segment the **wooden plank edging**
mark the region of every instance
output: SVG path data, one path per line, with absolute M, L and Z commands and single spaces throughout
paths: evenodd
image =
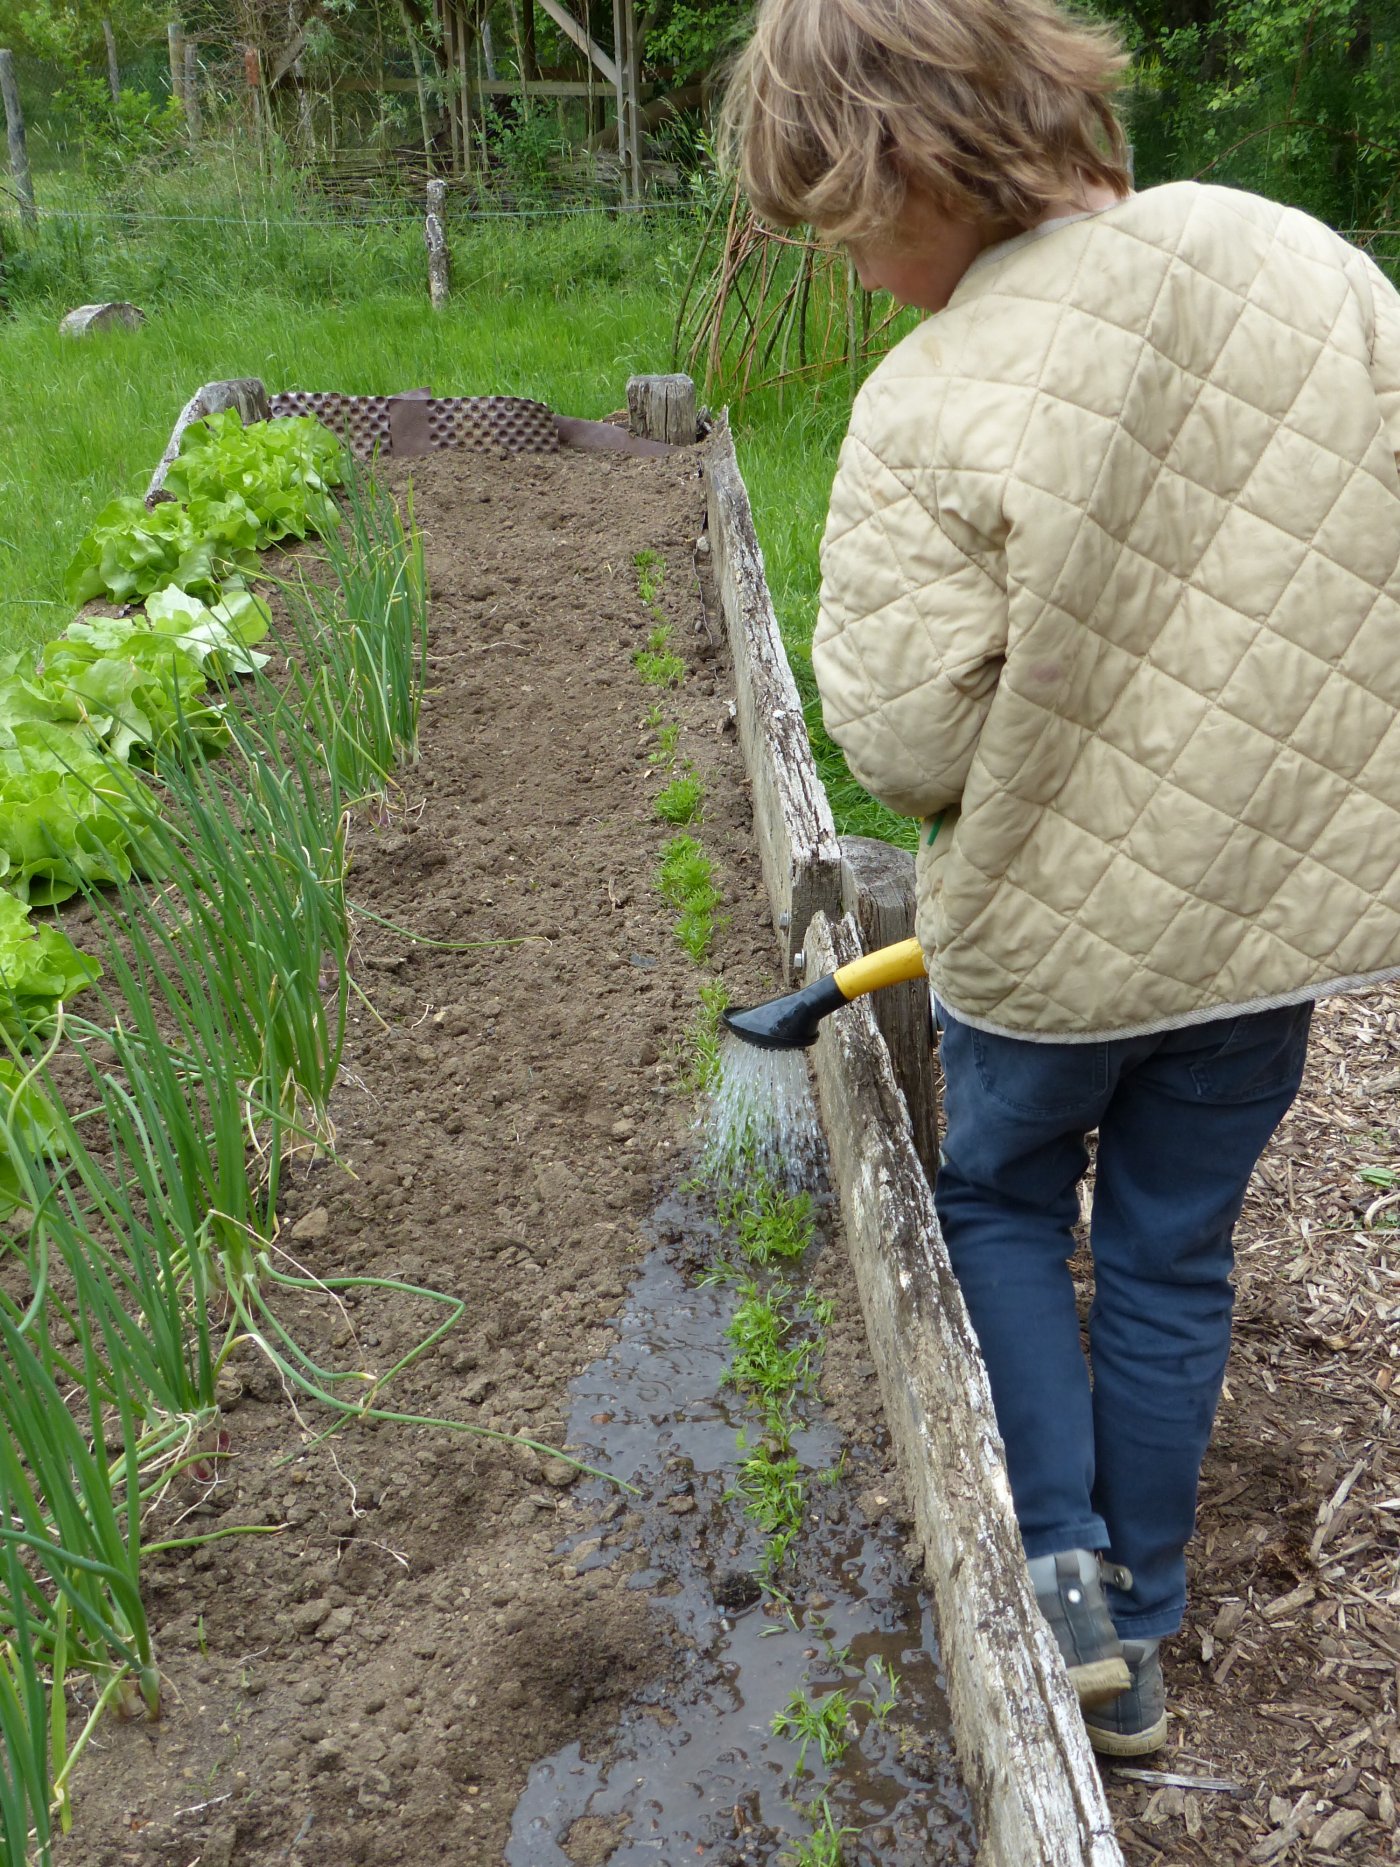
M 798 969 L 808 924 L 817 910 L 835 918 L 841 913 L 842 863 L 832 814 L 812 758 L 800 698 L 780 639 L 749 502 L 726 417 L 720 416 L 703 454 L 708 504 L 708 531 L 733 664 L 738 732 L 753 790 L 755 836 L 787 974 Z
M 958 1755 L 977 1821 L 980 1867 L 1124 1867 L 1099 1775 L 1059 1651 L 1035 1603 L 1020 1543 L 984 1366 L 940 1233 L 927 1180 L 915 1152 L 908 1117 L 867 998 L 826 1020 L 814 1053 L 830 1161 L 886 1417 L 906 1482 L 936 1609 Z M 819 914 L 806 934 L 813 977 L 860 955 L 861 941 L 851 918 L 831 925 Z

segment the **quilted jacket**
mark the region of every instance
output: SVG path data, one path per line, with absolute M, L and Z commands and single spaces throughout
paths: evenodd
M 938 998 L 970 1024 L 1029 1038 L 1072 1040 L 1153 1031 L 1316 996 L 1400 972 L 1400 298 L 1370 261 L 1307 216 L 1242 193 L 1189 183 L 1164 186 L 989 249 L 948 303 L 887 356 L 859 394 L 832 491 L 813 659 L 828 725 L 861 783 L 898 812 L 921 818 L 918 928 Z

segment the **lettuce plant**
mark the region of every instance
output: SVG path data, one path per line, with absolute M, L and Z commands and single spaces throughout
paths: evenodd
M 236 410 L 230 409 L 191 425 L 183 434 L 180 453 L 168 471 L 166 486 L 178 499 L 239 497 L 259 519 L 259 545 L 334 531 L 340 515 L 330 490 L 343 482 L 343 444 L 326 428 L 310 417 L 281 417 L 244 426 Z
M 216 602 L 222 584 L 256 575 L 261 525 L 258 516 L 237 496 L 193 498 L 188 504 L 166 500 L 150 510 L 135 496 L 118 497 L 103 509 L 69 565 L 64 583 L 67 595 L 76 606 L 106 595 L 120 602 L 134 602 L 171 585 Z

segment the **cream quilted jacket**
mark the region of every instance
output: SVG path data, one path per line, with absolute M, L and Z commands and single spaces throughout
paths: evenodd
M 1367 259 L 1304 214 L 1226 189 L 1175 183 L 990 249 L 963 279 L 948 306 L 903 341 L 863 387 L 840 458 L 823 548 L 823 589 L 813 657 L 828 726 L 861 782 L 898 812 L 922 818 L 918 927 L 939 999 L 970 1023 L 1030 1038 L 1083 1039 L 1161 1029 L 1314 996 L 1400 971 L 1400 300 Z

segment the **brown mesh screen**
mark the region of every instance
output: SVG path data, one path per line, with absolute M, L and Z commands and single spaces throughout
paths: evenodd
M 501 449 L 511 454 L 557 451 L 560 444 L 556 417 L 546 405 L 522 398 L 499 396 L 449 398 L 358 396 L 329 392 L 284 391 L 270 396 L 271 415 L 311 415 L 342 436 L 355 454 L 367 459 L 375 453 L 422 452 L 425 433 L 427 448 Z M 392 421 L 396 403 L 399 413 L 414 417 L 409 420 Z M 403 406 L 410 402 L 418 405 L 410 411 Z

